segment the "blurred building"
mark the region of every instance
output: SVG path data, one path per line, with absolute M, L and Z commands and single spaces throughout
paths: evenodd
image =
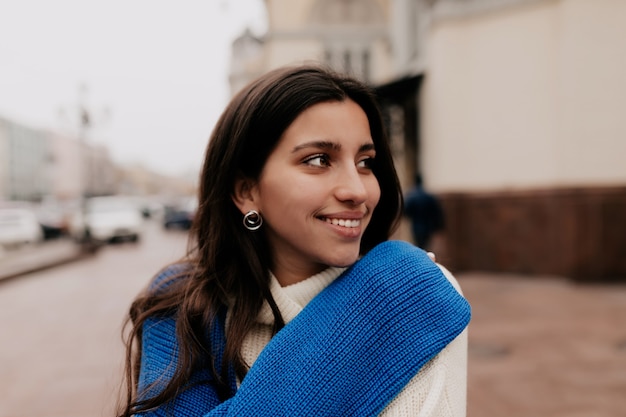
M 81 195 L 84 184 L 83 175 L 81 175 L 81 151 L 79 142 L 75 138 L 59 132 L 49 132 L 48 137 L 51 153 L 50 158 L 50 168 L 51 188 L 50 193 L 53 198 L 60 201 L 77 199 Z
M 198 182 L 199 174 L 189 174 L 188 176 L 174 177 L 159 174 L 139 164 L 135 164 L 119 168 L 119 173 L 117 185 L 118 193 L 129 195 L 144 196 L 155 196 L 159 195 L 165 198 L 172 196 L 187 196 L 196 194 Z
M 0 199 L 11 200 L 39 200 L 50 191 L 49 167 L 50 157 L 49 145 L 43 132 L 0 117 Z
M 38 202 L 46 198 L 65 200 L 76 199 L 84 192 L 88 195 L 100 195 L 114 193 L 116 185 L 115 167 L 106 148 L 102 146 L 95 146 L 83 143 L 68 135 L 30 127 L 4 118 L 0 118 L 0 199 L 9 200 Z
M 619 0 L 312 0 L 308 1 L 266 0 L 268 32 L 254 39 L 253 53 L 241 42 L 233 47 L 233 72 L 239 71 L 233 90 L 263 72 L 287 63 L 318 60 L 358 75 L 376 87 L 386 113 L 391 140 L 403 186 L 408 186 L 415 173 L 422 173 L 426 187 L 440 196 L 444 204 L 447 224 L 445 239 L 439 248 L 439 257 L 453 269 L 559 274 L 579 279 L 626 278 L 626 144 L 626 119 L 622 116 L 626 103 L 626 2 Z
M 96 196 L 109 195 L 117 193 L 117 186 L 119 175 L 119 169 L 116 164 L 112 161 L 108 148 L 100 144 L 87 144 L 83 142 L 79 142 L 82 156 L 83 169 L 82 170 L 83 186 L 84 193 L 88 196 Z
M 154 201 L 166 200 L 172 197 L 194 195 L 197 190 L 198 176 L 197 172 L 179 176 L 163 175 L 141 166 L 120 166 L 113 161 L 107 146 L 87 140 L 84 131 L 80 134 L 34 128 L 5 118 L 0 117 L 0 201 L 14 201 L 38 203 L 70 209 L 78 207 L 81 197 L 120 194 L 154 198 Z
M 388 27 L 389 23 L 389 0 L 265 0 L 268 19 L 267 32 L 257 38 L 249 30 L 233 42 L 231 69 L 231 90 L 234 94 L 249 81 L 268 70 L 284 65 L 314 60 L 327 64 L 338 70 L 345 71 L 371 82 L 380 82 L 390 74 L 391 56 Z
M 393 16 L 403 20 L 393 28 L 412 27 L 413 44 L 399 33 L 392 37 L 399 58 L 395 61 L 396 81 L 380 87 L 389 100 L 415 116 L 403 118 L 411 124 L 404 138 L 408 148 L 417 151 L 413 169 L 422 173 L 429 188 L 443 197 L 448 219 L 446 255 L 454 268 L 557 274 L 580 279 L 626 278 L 626 166 L 621 155 L 626 155 L 626 119 L 622 116 L 626 101 L 626 54 L 626 2 L 611 0 L 506 0 L 442 1 L 395 1 Z M 406 105 L 406 89 L 396 87 L 411 84 L 417 100 Z
M 264 71 L 263 58 L 264 39 L 256 36 L 247 28 L 244 33 L 235 40 L 232 45 L 229 79 L 231 97 L 253 79 L 261 75 Z
M 90 196 L 114 194 L 117 190 L 118 174 L 118 168 L 111 159 L 108 149 L 103 145 L 85 143 L 74 136 L 58 132 L 47 132 L 47 138 L 49 142 L 50 154 L 50 162 L 51 194 L 57 199 L 62 200 L 75 199 L 83 195 Z

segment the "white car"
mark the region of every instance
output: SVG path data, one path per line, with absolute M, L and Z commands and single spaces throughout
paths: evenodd
M 0 208 L 0 246 L 5 246 L 10 247 L 39 242 L 43 240 L 43 230 L 39 222 L 35 213 L 31 209 L 25 208 Z
M 92 197 L 86 201 L 84 223 L 82 213 L 78 213 L 73 222 L 72 221 L 71 232 L 74 237 L 78 239 L 84 238 L 86 231 L 92 239 L 102 242 L 110 242 L 118 240 L 129 240 L 133 242 L 139 241 L 143 232 L 143 224 L 144 220 L 138 207 L 131 199 L 120 196 Z

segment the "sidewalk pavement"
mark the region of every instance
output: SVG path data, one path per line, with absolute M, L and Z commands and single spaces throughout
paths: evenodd
M 476 273 L 455 273 L 472 308 L 472 319 L 469 329 L 468 393 L 468 417 L 618 417 L 626 414 L 626 284 L 580 284 L 561 277 Z
M 78 259 L 85 255 L 79 244 L 70 239 L 60 239 L 14 249 L 0 249 L 0 281 L 16 277 Z

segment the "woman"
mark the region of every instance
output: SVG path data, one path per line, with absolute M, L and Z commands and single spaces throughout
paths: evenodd
M 466 333 L 470 307 L 440 269 L 420 250 L 406 243 L 387 241 L 401 215 L 402 197 L 378 107 L 369 89 L 360 82 L 314 65 L 277 69 L 257 79 L 235 96 L 220 118 L 209 141 L 201 177 L 198 208 L 188 255 L 178 264 L 165 268 L 131 306 L 132 329 L 127 339 L 127 400 L 119 416 L 316 415 L 463 415 L 465 411 Z

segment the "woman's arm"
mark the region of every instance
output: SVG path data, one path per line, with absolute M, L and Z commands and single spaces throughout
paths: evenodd
M 464 417 L 466 413 L 467 373 L 467 349 L 468 333 L 466 329 L 443 350 L 422 368 L 403 390 L 381 413 L 381 417 L 400 417 L 405 416 L 428 417 Z
M 176 336 L 176 327 L 174 318 L 155 318 L 147 320 L 143 327 L 142 342 L 142 355 L 140 373 L 138 384 L 138 395 L 140 399 L 150 398 L 162 391 L 168 381 L 173 377 L 178 357 L 179 347 Z M 195 374 L 192 382 L 187 389 L 183 391 L 171 402 L 163 405 L 152 411 L 138 414 L 138 416 L 150 417 L 173 416 L 202 416 L 217 406 L 220 402 L 215 391 L 209 382 L 210 378 L 209 371 L 201 370 Z M 203 380 L 206 383 L 198 383 Z
M 422 417 L 461 417 L 466 416 L 467 380 L 468 329 L 467 328 L 436 356 L 422 368 L 403 390 L 383 411 L 380 416 L 389 417 L 413 416 Z M 461 295 L 462 293 L 459 283 L 449 270 L 438 263 L 439 267 L 449 281 Z M 435 254 L 428 253 L 429 257 L 435 262 Z

